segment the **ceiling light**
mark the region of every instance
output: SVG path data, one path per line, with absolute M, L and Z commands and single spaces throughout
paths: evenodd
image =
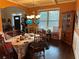
M 40 18 L 40 15 L 35 15 L 35 11 L 33 11 L 33 14 L 29 16 L 27 16 L 27 19 L 31 19 L 36 18 L 36 19 Z M 33 8 L 35 3 L 34 2 L 34 0 L 33 1 Z
M 40 17 L 40 15 L 38 15 L 37 14 L 36 19 L 39 19 Z

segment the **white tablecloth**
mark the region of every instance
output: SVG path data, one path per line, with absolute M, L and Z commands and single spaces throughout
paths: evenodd
M 24 39 L 25 40 L 20 40 L 20 37 L 21 35 L 16 36 L 11 38 L 7 40 L 4 41 L 7 42 L 11 42 L 16 51 L 18 55 L 18 59 L 21 59 L 25 54 L 25 50 L 29 43 L 33 42 L 34 40 L 34 36 L 40 36 L 37 34 L 35 34 L 31 37 L 30 35 L 32 34 L 28 35 L 30 34 L 25 34 L 29 37 Z M 18 41 L 18 42 L 17 43 L 17 41 Z

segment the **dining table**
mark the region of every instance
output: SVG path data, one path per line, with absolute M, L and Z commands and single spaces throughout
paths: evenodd
M 34 37 L 39 37 L 40 35 L 39 34 L 29 33 L 25 33 L 23 37 L 25 38 L 23 39 L 21 39 L 21 36 L 23 35 L 19 35 L 11 38 L 7 40 L 4 41 L 7 42 L 11 42 L 14 48 L 18 55 L 18 59 L 20 59 L 25 55 L 25 51 L 27 48 L 28 44 L 34 41 Z

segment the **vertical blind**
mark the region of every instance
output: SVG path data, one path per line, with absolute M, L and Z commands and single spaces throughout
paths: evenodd
M 52 31 L 58 31 L 59 21 L 59 10 L 55 10 L 51 11 L 46 11 L 40 12 L 40 17 L 39 21 L 40 19 L 39 28 L 46 30 L 50 29 Z

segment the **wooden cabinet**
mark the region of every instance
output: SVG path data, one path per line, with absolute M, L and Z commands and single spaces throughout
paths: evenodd
M 73 40 L 73 36 L 74 26 L 74 19 L 75 21 L 74 11 L 68 11 L 70 12 L 63 13 L 62 22 L 62 33 L 63 33 L 62 37 L 62 41 L 63 41 L 68 44 L 71 45 L 72 45 Z

